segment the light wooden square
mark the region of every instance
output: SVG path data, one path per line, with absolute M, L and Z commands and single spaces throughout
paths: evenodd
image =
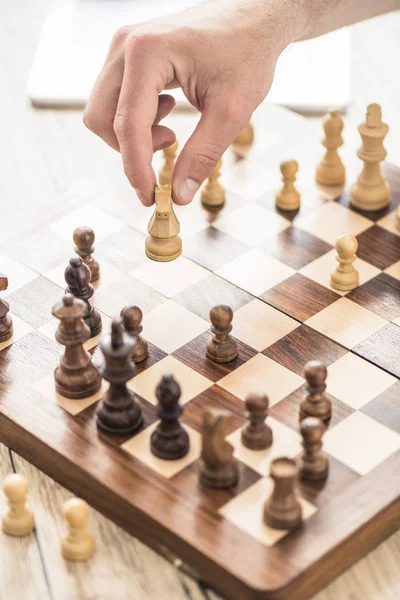
M 398 236 L 400 236 L 400 229 L 397 227 L 396 210 L 394 210 L 382 218 L 378 220 L 376 224 L 390 232 Z
M 265 158 L 260 155 L 257 157 L 253 157 L 251 161 L 246 159 L 237 163 L 225 173 L 221 177 L 220 181 L 225 188 L 249 200 L 260 198 L 271 186 L 275 182 L 279 186 L 279 174 L 271 169 L 268 171 L 265 165 Z
M 372 221 L 334 202 L 329 202 L 323 205 L 319 209 L 296 221 L 296 226 L 308 232 L 333 245 L 340 236 L 344 234 L 351 234 L 356 236 L 369 228 L 373 225 Z
M 337 254 L 335 248 L 324 255 L 313 261 L 301 269 L 300 273 L 312 280 L 340 295 L 344 296 L 351 292 L 347 291 L 340 291 L 330 285 L 330 276 L 335 270 L 338 263 L 335 258 Z M 355 259 L 354 266 L 359 271 L 359 286 L 379 275 L 382 271 L 370 264 L 358 258 Z
M 147 340 L 166 352 L 171 353 L 184 345 L 205 331 L 209 328 L 209 323 L 200 317 L 170 299 L 169 301 L 165 302 L 150 312 L 144 315 L 143 322 L 143 334 Z
M 271 359 L 261 354 L 258 354 L 241 366 L 226 376 L 219 380 L 218 385 L 242 400 L 251 392 L 262 392 L 268 395 L 270 402 L 270 407 L 287 396 L 304 383 L 304 379 Z
M 207 270 L 186 258 L 182 256 L 175 260 L 168 262 L 159 262 L 150 260 L 145 264 L 131 271 L 130 275 L 169 298 L 181 292 L 205 278 L 210 274 Z
M 169 479 L 177 474 L 200 457 L 201 451 L 201 436 L 198 432 L 186 425 L 185 428 L 189 435 L 190 447 L 188 454 L 183 458 L 176 460 L 163 460 L 153 455 L 150 448 L 151 440 L 151 435 L 158 423 L 157 421 L 124 443 L 121 447 L 131 455 L 145 464 L 151 469 L 163 477 Z
M 128 387 L 148 401 L 155 405 L 158 403 L 155 393 L 157 387 L 163 375 L 168 374 L 172 374 L 179 384 L 181 389 L 181 396 L 180 400 L 183 405 L 213 385 L 212 381 L 192 369 L 171 356 L 167 356 L 135 377 L 128 383 Z
M 66 398 L 57 392 L 55 386 L 54 374 L 51 374 L 34 384 L 33 388 L 52 401 L 57 404 L 69 413 L 74 416 L 78 414 L 93 404 L 99 401 L 108 388 L 108 384 L 103 380 L 100 390 L 95 394 L 89 397 L 78 400 Z
M 0 259 L 1 271 L 8 279 L 8 288 L 1 292 L 1 297 L 4 298 L 10 295 L 17 290 L 21 288 L 39 276 L 38 273 L 5 254 L 0 251 Z
M 13 323 L 13 335 L 9 339 L 5 341 L 0 343 L 0 351 L 1 351 L 31 332 L 33 329 L 30 325 L 11 313 L 9 313 L 12 319 Z
M 86 341 L 83 346 L 87 350 L 94 348 L 98 344 L 101 337 L 110 333 L 112 319 L 107 315 L 101 312 L 102 322 L 102 330 L 100 334 Z M 55 334 L 58 327 L 59 323 L 58 319 L 52 317 L 52 319 L 39 328 L 38 327 L 38 331 L 49 338 L 55 341 Z
M 400 261 L 398 261 L 386 269 L 385 270 L 384 272 L 393 277 L 399 280 L 400 280 Z
M 261 294 L 296 273 L 292 268 L 254 248 L 217 270 L 216 274 L 256 296 Z
M 237 338 L 258 351 L 262 351 L 298 327 L 299 323 L 293 319 L 258 299 L 254 299 L 243 307 L 236 311 L 234 315 L 233 326 L 233 335 Z
M 269 449 L 257 451 L 247 449 L 241 442 L 241 429 L 235 430 L 227 439 L 235 448 L 234 454 L 237 459 L 259 473 L 263 476 L 269 475 L 271 461 L 278 457 L 285 456 L 291 458 L 296 457 L 302 450 L 300 434 L 294 431 L 279 421 L 269 416 L 266 421 L 273 431 L 273 444 Z
M 360 409 L 371 400 L 387 389 L 398 380 L 389 374 L 363 359 L 351 353 L 347 353 L 342 357 L 328 367 L 328 390 L 330 394 L 354 409 Z
M 218 512 L 232 523 L 263 544 L 267 546 L 272 546 L 289 533 L 289 530 L 280 530 L 271 528 L 264 523 L 263 516 L 264 506 L 273 489 L 273 482 L 268 476 L 261 479 L 224 505 L 220 508 Z M 316 507 L 303 498 L 299 498 L 303 511 L 303 520 L 307 520 L 317 511 Z
M 79 207 L 49 225 L 52 230 L 71 243 L 71 251 L 73 251 L 74 244 L 72 238 L 74 229 L 79 226 L 89 226 L 95 231 L 95 244 L 109 236 L 116 233 L 125 227 L 125 223 L 92 204 L 88 204 Z
M 389 323 L 388 321 L 353 302 L 346 298 L 341 298 L 306 321 L 305 324 L 311 327 L 324 335 L 350 349 Z
M 324 450 L 338 460 L 358 473 L 364 475 L 373 469 L 395 452 L 400 449 L 400 435 L 361 412 L 354 412 L 349 416 L 327 432 L 324 437 Z
M 290 226 L 290 222 L 280 215 L 264 208 L 257 204 L 253 203 L 249 203 L 242 206 L 226 217 L 218 220 L 213 224 L 216 228 L 228 234 L 242 242 L 250 246 L 256 246 L 261 243 L 265 239 L 282 231 Z
M 394 321 L 393 319 L 393 323 L 399 326 L 400 326 L 400 317 L 396 318 Z

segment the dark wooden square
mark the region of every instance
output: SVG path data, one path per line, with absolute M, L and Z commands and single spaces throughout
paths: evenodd
M 353 301 L 374 313 L 390 321 L 400 317 L 400 281 L 385 273 L 382 273 L 368 282 L 352 291 L 347 296 L 348 299 Z
M 246 420 L 245 413 L 245 405 L 243 401 L 217 385 L 214 385 L 209 388 L 184 405 L 184 411 L 182 421 L 194 429 L 200 432 L 202 431 L 204 410 L 208 408 L 214 408 L 231 411 L 232 415 L 231 421 L 228 423 L 227 436 L 239 428 L 242 427 Z
M 269 347 L 261 353 L 301 376 L 303 376 L 304 366 L 308 361 L 317 359 L 322 361 L 329 365 L 337 360 L 347 353 L 346 349 L 312 329 L 305 325 L 301 325 Z
M 305 482 L 300 480 L 300 487 L 301 495 L 307 500 L 319 508 L 331 500 L 331 498 L 338 495 L 360 477 L 357 473 L 331 456 L 329 456 L 329 474 L 327 479 L 322 482 Z
M 305 383 L 289 395 L 270 408 L 269 413 L 270 415 L 296 431 L 299 429 L 299 414 L 300 404 L 307 392 Z M 331 395 L 327 393 L 327 397 L 332 401 L 332 418 L 329 426 L 331 427 L 337 424 L 354 412 L 352 408 L 342 402 Z
M 383 270 L 400 260 L 400 237 L 384 229 L 377 225 L 368 229 L 358 236 L 358 247 L 357 256 L 362 259 L 378 268 Z
M 362 408 L 362 412 L 363 412 L 377 421 L 400 434 L 400 381 L 397 381 L 396 383 L 381 394 L 372 400 Z
M 249 302 L 254 298 L 251 295 L 214 274 L 210 274 L 209 276 L 173 297 L 173 300 L 204 319 L 209 321 L 209 312 L 212 307 L 221 304 L 226 304 L 231 307 L 234 312 Z
M 295 269 L 300 269 L 321 256 L 331 250 L 332 246 L 312 235 L 298 228 L 292 226 L 273 237 L 268 239 L 260 245 L 259 249 Z
M 172 355 L 191 368 L 195 371 L 215 382 L 227 375 L 242 365 L 257 354 L 256 350 L 237 340 L 238 350 L 238 354 L 237 358 L 227 363 L 217 363 L 211 360 L 206 357 L 206 342 L 211 338 L 211 333 L 207 331 L 202 334 L 177 350 Z
M 387 371 L 393 375 L 400 377 L 400 327 L 394 324 L 390 323 L 362 342 L 353 348 L 353 352 Z
M 185 239 L 183 249 L 184 255 L 204 267 L 213 271 L 236 258 L 241 254 L 245 252 L 248 248 L 245 244 L 225 233 L 211 226 Z
M 305 321 L 315 314 L 319 312 L 340 298 L 339 295 L 298 273 L 297 273 L 261 295 L 260 298 L 264 300 L 269 304 L 301 322 Z

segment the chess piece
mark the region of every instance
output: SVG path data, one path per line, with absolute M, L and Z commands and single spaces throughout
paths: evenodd
M 251 450 L 264 450 L 272 446 L 273 438 L 273 433 L 270 427 L 265 422 L 268 412 L 269 400 L 266 394 L 253 393 L 248 395 L 245 401 L 247 412 L 248 421 L 243 428 L 241 434 L 241 439 L 244 446 Z
M 0 298 L 0 343 L 9 340 L 13 334 L 13 326 L 11 317 L 9 314 L 9 304 L 4 300 Z M 0 273 L 0 291 L 6 290 L 8 286 L 8 280 L 6 276 Z
M 35 526 L 35 522 L 33 514 L 27 505 L 28 491 L 28 485 L 26 479 L 20 474 L 13 473 L 5 478 L 3 485 L 3 490 L 7 500 L 8 508 L 2 519 L 2 528 L 5 533 L 14 536 L 22 536 L 27 535 L 32 532 Z
M 267 500 L 264 506 L 264 520 L 267 525 L 275 529 L 284 530 L 289 530 L 299 525 L 302 520 L 302 508 L 295 490 L 296 479 L 298 471 L 295 461 L 288 458 L 278 458 L 272 461 L 270 469 L 270 476 L 274 482 L 274 487 L 270 496 Z
M 225 440 L 227 432 L 227 428 L 232 416 L 230 412 L 216 409 L 205 409 L 203 418 L 202 459 L 200 470 L 200 481 L 204 486 L 212 488 L 226 488 L 234 486 L 238 480 L 238 467 L 237 462 L 233 455 L 234 449 L 231 443 Z
M 86 502 L 79 498 L 71 498 L 63 504 L 63 513 L 67 527 L 67 534 L 62 538 L 61 543 L 62 554 L 64 558 L 76 561 L 84 561 L 90 559 L 94 553 L 94 542 L 93 535 L 87 530 L 88 514 L 88 506 Z
M 201 194 L 201 203 L 206 207 L 222 207 L 225 202 L 225 191 L 219 181 L 221 167 L 222 161 L 220 160 L 215 168 L 210 175 L 206 183 L 202 189 Z
M 282 188 L 276 197 L 276 206 L 279 210 L 288 211 L 294 211 L 299 209 L 300 205 L 300 194 L 294 184 L 298 169 L 298 163 L 294 160 L 289 160 L 281 163 L 280 168 L 282 176 L 283 186 Z
M 322 451 L 322 437 L 327 428 L 320 419 L 313 417 L 307 417 L 301 423 L 300 430 L 303 440 L 303 446 L 304 450 L 301 457 L 301 464 L 300 475 L 303 480 L 308 481 L 321 481 L 327 478 L 329 470 L 329 464 L 328 457 Z
M 182 252 L 182 241 L 178 234 L 180 230 L 180 226 L 173 209 L 171 195 L 171 185 L 156 186 L 155 191 L 155 196 L 156 208 L 148 226 L 148 231 L 149 235 L 146 239 L 145 246 L 146 255 L 153 260 L 164 262 L 174 260 L 180 256 Z
M 353 264 L 356 259 L 356 254 L 358 247 L 358 242 L 356 238 L 350 234 L 346 234 L 339 237 L 336 242 L 335 246 L 337 253 L 336 258 L 338 264 L 335 270 L 331 275 L 330 283 L 333 288 L 344 291 L 354 290 L 359 284 L 359 274 Z
M 232 143 L 232 149 L 237 158 L 243 158 L 248 152 L 254 141 L 254 129 L 250 121 L 249 121 L 239 133 L 236 137 Z
M 386 124 L 382 122 L 381 107 L 377 104 L 370 104 L 367 109 L 366 117 L 366 121 L 359 126 L 358 129 L 362 139 L 362 145 L 356 154 L 364 163 L 362 171 L 357 180 L 350 189 L 350 204 L 365 211 L 375 211 L 380 210 L 389 205 L 390 199 L 390 187 L 382 175 L 380 167 L 380 162 L 384 160 L 387 154 L 383 144 L 389 128 Z
M 66 293 L 71 294 L 77 298 L 83 300 L 86 305 L 86 309 L 84 317 L 83 317 L 91 332 L 91 337 L 94 337 L 101 332 L 102 326 L 101 316 L 98 310 L 94 308 L 90 302 L 90 299 L 93 295 L 94 289 L 90 282 L 90 270 L 80 257 L 75 257 L 70 259 L 69 264 L 65 271 L 65 280 L 67 284 Z
M 145 360 L 148 356 L 148 342 L 142 338 L 141 333 L 143 329 L 142 323 L 143 313 L 139 307 L 133 305 L 131 306 L 127 306 L 121 310 L 121 317 L 123 320 L 123 324 L 126 331 L 135 341 L 135 344 L 131 358 L 135 363 L 139 363 Z
M 158 174 L 158 181 L 159 185 L 167 185 L 171 184 L 171 180 L 178 149 L 178 141 L 176 140 L 173 144 L 163 149 L 163 153 L 164 163 Z
M 305 365 L 304 374 L 307 384 L 307 393 L 300 406 L 300 421 L 309 416 L 320 418 L 327 425 L 331 419 L 332 409 L 331 401 L 327 397 L 325 393 L 326 388 L 327 368 L 321 361 L 310 361 Z
M 56 389 L 58 393 L 67 398 L 78 399 L 89 397 L 96 393 L 101 387 L 101 376 L 92 362 L 89 354 L 82 345 L 90 338 L 90 331 L 83 319 L 86 309 L 85 303 L 71 295 L 65 295 L 61 302 L 54 306 L 52 313 L 60 322 L 55 335 L 57 341 L 65 347 L 65 351 L 54 373 Z
M 325 136 L 322 142 L 326 149 L 326 153 L 317 167 L 316 174 L 316 182 L 322 185 L 335 186 L 344 185 L 345 181 L 345 168 L 338 153 L 338 148 L 343 145 L 342 130 L 343 132 L 343 121 L 339 110 L 332 110 L 325 116 L 323 125 Z
M 166 460 L 175 460 L 183 457 L 188 453 L 190 444 L 188 434 L 181 424 L 179 418 L 182 413 L 182 407 L 179 401 L 181 394 L 180 387 L 172 375 L 164 375 L 161 380 L 156 389 L 156 396 L 158 400 L 158 407 L 157 414 L 160 420 L 156 428 L 151 435 L 151 452 L 159 458 Z
M 123 332 L 121 320 L 114 320 L 112 323 L 111 334 L 101 338 L 99 345 L 105 359 L 105 364 L 101 367 L 100 372 L 104 379 L 111 384 L 102 399 L 96 413 L 97 426 L 105 432 L 112 435 L 127 436 L 133 434 L 141 428 L 143 423 L 142 409 L 138 400 L 132 391 L 128 390 L 126 383 L 135 375 L 135 365 L 130 359 L 134 348 L 135 342 L 129 335 Z
M 91 274 L 91 283 L 98 281 L 100 276 L 100 272 L 99 265 L 92 255 L 95 249 L 93 245 L 95 240 L 94 230 L 86 226 L 82 226 L 75 229 L 73 233 L 73 240 L 75 244 L 75 251 L 82 259 L 85 264 L 89 267 Z
M 233 311 L 229 306 L 223 305 L 219 305 L 212 308 L 210 312 L 210 320 L 212 324 L 211 329 L 213 336 L 207 343 L 206 350 L 206 356 L 211 360 L 218 363 L 226 363 L 235 359 L 238 354 L 237 341 L 229 334 L 232 330 Z

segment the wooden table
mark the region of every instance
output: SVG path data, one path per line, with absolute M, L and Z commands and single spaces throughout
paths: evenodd
M 13 224 L 24 215 L 27 233 L 32 233 L 48 215 L 39 210 L 52 198 L 56 215 L 65 197 L 74 193 L 74 184 L 107 164 L 114 170 L 119 169 L 119 157 L 82 127 L 79 111 L 35 111 L 28 104 L 24 91 L 36 42 L 47 7 L 47 0 L 13 0 L 0 6 L 0 79 L 2 83 L 0 97 L 0 200 L 2 208 L 2 233 L 0 249 L 13 244 Z M 2 480 L 9 472 L 16 471 L 26 475 L 31 489 L 30 504 L 40 525 L 36 534 L 24 539 L 16 539 L 0 534 L 0 559 L 2 566 L 0 581 L 0 598 L 55 600 L 78 598 L 84 599 L 131 598 L 138 600 L 161 598 L 186 599 L 215 599 L 216 595 L 180 571 L 177 565 L 173 565 L 121 530 L 98 513 L 92 512 L 91 527 L 96 539 L 97 551 L 93 560 L 86 564 L 69 564 L 63 560 L 59 551 L 59 539 L 63 529 L 61 506 L 70 493 L 13 452 L 0 445 L 0 472 Z M 400 87 L 400 72 L 395 62 L 400 50 L 399 28 L 400 14 L 392 14 L 354 27 L 354 101 L 347 118 L 355 126 L 363 118 L 366 104 L 373 101 L 382 103 L 385 121 L 392 127 L 386 145 L 391 160 L 400 165 L 400 121 L 397 91 Z M 400 597 L 400 531 L 316 596 L 315 600 L 341 599 L 386 600 Z

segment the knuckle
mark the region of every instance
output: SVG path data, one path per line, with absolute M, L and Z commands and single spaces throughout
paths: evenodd
M 131 30 L 131 26 L 123 26 L 119 28 L 118 28 L 114 34 L 112 40 L 112 44 L 114 47 L 119 45 L 125 41 L 129 34 Z
M 216 165 L 220 159 L 221 155 L 221 150 L 215 146 L 205 144 L 197 148 L 193 156 L 193 162 L 197 169 L 202 171 L 209 172 L 214 169 Z
M 114 118 L 113 124 L 113 128 L 117 138 L 122 138 L 126 137 L 129 126 L 129 121 L 125 114 L 119 113 L 117 113 Z
M 244 104 L 242 99 L 237 99 L 232 98 L 229 102 L 225 104 L 223 111 L 223 119 L 226 125 L 240 128 L 244 126 L 250 118 L 250 113 Z
M 133 57 L 140 56 L 147 52 L 150 47 L 156 46 L 155 39 L 157 36 L 151 33 L 138 31 L 128 36 L 126 43 L 126 51 L 129 55 Z

